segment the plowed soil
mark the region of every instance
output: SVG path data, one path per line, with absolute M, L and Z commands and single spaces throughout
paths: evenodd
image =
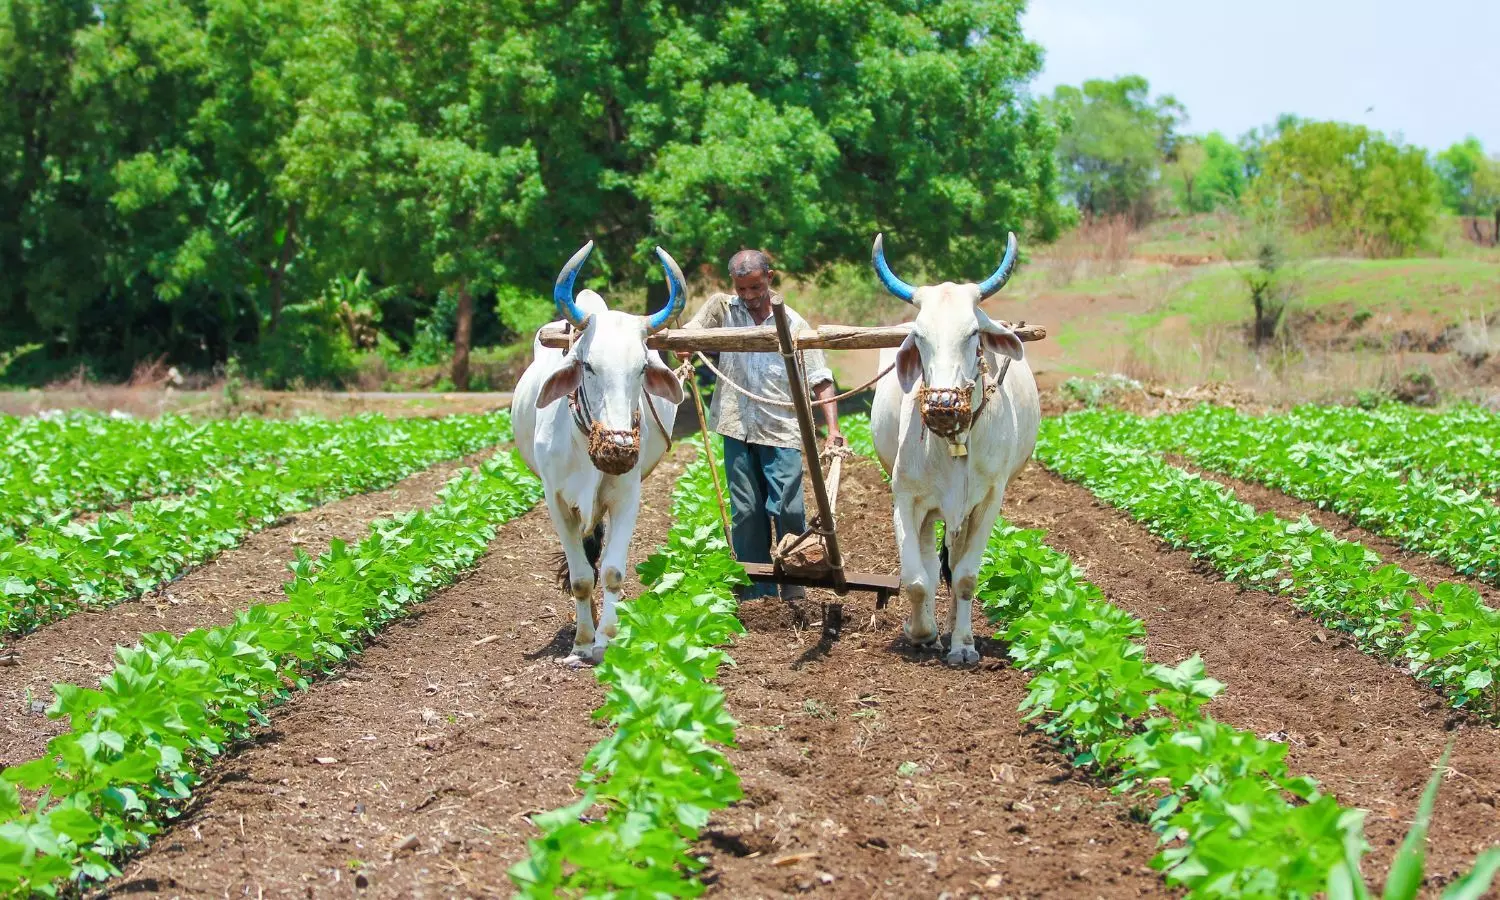
M 525 855 L 525 841 L 537 833 L 525 816 L 571 802 L 584 754 L 604 733 L 590 716 L 602 698 L 592 670 L 562 665 L 573 640 L 572 603 L 554 584 L 552 555 L 560 549 L 545 509 L 540 506 L 501 528 L 488 553 L 466 577 L 419 605 L 415 614 L 381 633 L 342 678 L 315 686 L 278 713 L 259 741 L 222 761 L 197 791 L 185 815 L 103 893 L 104 897 L 343 896 L 411 897 L 509 895 L 504 869 Z M 670 523 L 670 488 L 689 454 L 681 449 L 648 480 L 632 552 L 632 565 L 663 540 Z
M 551 557 L 558 545 L 543 508 L 506 524 L 477 568 L 378 637 L 341 677 L 315 686 L 277 713 L 267 731 L 214 766 L 184 814 L 100 896 L 508 897 L 506 872 L 537 833 L 527 816 L 571 801 L 584 754 L 605 732 L 590 716 L 602 697 L 591 670 L 563 665 L 573 633 L 570 600 L 553 584 Z M 1004 648 L 981 638 L 982 664 L 959 671 L 901 638 L 902 598 L 878 614 L 868 594 L 844 598 L 845 629 L 839 642 L 819 640 L 826 595 L 813 590 L 806 601 L 761 600 L 741 606 L 746 627 L 721 678 L 741 741 L 727 752 L 744 784 L 745 799 L 714 816 L 697 849 L 710 860 L 704 876 L 714 897 L 1170 897 L 1150 865 L 1157 839 L 1127 803 L 1079 772 L 1019 719 L 1026 678 L 1005 664 Z M 1448 739 L 1457 743 L 1433 823 L 1429 893 L 1468 863 L 1500 830 L 1500 735 L 1449 710 L 1436 695 L 1297 613 L 1286 599 L 1238 590 L 1079 488 L 1032 466 L 1011 489 L 1006 518 L 1049 531 L 1049 543 L 1076 559 L 1111 600 L 1146 620 L 1151 657 L 1170 664 L 1197 652 L 1228 689 L 1211 707 L 1219 718 L 1288 745 L 1291 769 L 1315 776 L 1345 804 L 1370 809 L 1368 873 L 1384 872 L 1413 813 L 1420 790 Z M 874 462 L 856 459 L 845 472 L 839 530 L 851 568 L 895 572 L 889 493 Z M 688 458 L 681 450 L 648 482 L 632 557 L 642 559 L 667 533 L 670 485 Z
M 1112 601 L 1146 621 L 1149 656 L 1170 664 L 1196 653 L 1203 657 L 1209 673 L 1229 686 L 1208 708 L 1219 719 L 1288 745 L 1291 771 L 1314 776 L 1344 804 L 1370 810 L 1365 829 L 1373 850 L 1364 868 L 1367 874 L 1385 872 L 1416 810 L 1419 796 L 1448 740 L 1455 743 L 1449 771 L 1439 795 L 1429 843 L 1429 888 L 1467 868 L 1479 852 L 1500 838 L 1500 731 L 1468 720 L 1400 670 L 1361 652 L 1349 640 L 1299 613 L 1287 598 L 1242 589 L 1222 581 L 1185 551 L 1170 550 L 1122 512 L 1101 505 L 1086 489 L 1059 479 L 1033 463 L 1012 488 L 1005 515 L 1018 526 L 1047 529 L 1047 543 L 1072 557 Z
M 714 817 L 700 849 L 710 855 L 715 897 L 779 897 L 811 892 L 827 897 L 1131 897 L 1168 895 L 1158 874 L 1146 865 L 1155 853 L 1155 838 L 1107 788 L 1078 775 L 1019 719 L 1026 678 L 1005 664 L 1003 647 L 981 640 L 981 666 L 971 670 L 950 669 L 936 653 L 916 651 L 901 634 L 906 602 L 898 598 L 872 623 L 873 599 L 851 594 L 844 604 L 851 625 L 833 645 L 819 645 L 819 622 L 823 597 L 812 591 L 804 610 L 772 599 L 744 604 L 740 614 L 749 630 L 732 651 L 740 666 L 721 675 L 731 712 L 742 722 L 739 748 L 728 755 L 743 780 L 746 799 Z M 889 494 L 875 463 L 859 458 L 847 470 L 840 497 L 839 528 L 848 565 L 893 574 L 897 567 Z
M 66 726 L 65 720 L 49 720 L 43 713 L 53 700 L 53 684 L 69 683 L 93 686 L 112 666 L 115 645 L 132 645 L 145 633 L 165 630 L 178 635 L 199 627 L 212 627 L 230 622 L 236 613 L 255 604 L 281 600 L 280 590 L 298 550 L 315 557 L 325 551 L 332 540 L 356 541 L 367 533 L 370 521 L 434 503 L 438 491 L 457 468 L 483 461 L 493 451 L 483 451 L 461 460 L 438 464 L 397 483 L 385 491 L 354 496 L 290 517 L 272 528 L 250 535 L 243 543 L 137 600 L 96 611 L 81 611 L 27 635 L 5 641 L 18 660 L 0 670 L 0 768 L 34 758 L 44 751 L 46 741 Z

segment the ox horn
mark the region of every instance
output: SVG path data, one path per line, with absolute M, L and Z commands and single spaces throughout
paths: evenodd
M 875 239 L 872 254 L 872 263 L 882 283 L 889 292 L 909 303 L 913 302 L 916 289 L 893 274 L 886 261 L 883 249 L 883 233 L 878 233 Z
M 1008 281 L 1014 271 L 1017 255 L 1017 239 L 1011 231 L 1008 235 L 1006 250 L 997 270 L 987 279 L 978 286 L 981 300 L 988 298 L 1001 289 Z
M 554 287 L 554 301 L 560 314 L 579 330 L 584 328 L 588 319 L 576 302 L 574 283 L 581 269 L 591 254 L 595 244 L 591 239 L 571 257 L 560 272 Z
M 654 250 L 662 265 L 669 289 L 669 297 L 666 305 L 647 320 L 648 333 L 654 333 L 666 327 L 668 321 L 682 312 L 686 302 L 685 280 L 680 268 L 673 258 L 665 250 L 658 246 Z

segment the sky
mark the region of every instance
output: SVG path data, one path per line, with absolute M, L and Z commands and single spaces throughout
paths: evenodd
M 1044 48 L 1045 68 L 1031 88 L 1039 97 L 1060 84 L 1079 84 L 1088 79 L 1139 73 L 1150 81 L 1153 96 L 1169 92 L 1185 105 L 1190 119 L 1184 130 L 1201 134 L 1218 129 L 1232 140 L 1256 126 L 1272 123 L 1280 113 L 1362 124 L 1437 151 L 1472 134 L 1492 153 L 1500 152 L 1500 0 L 1257 0 L 1030 0 L 1022 22 L 1025 34 Z

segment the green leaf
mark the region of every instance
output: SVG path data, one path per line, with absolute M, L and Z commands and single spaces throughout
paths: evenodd
M 1474 867 L 1466 874 L 1447 888 L 1442 895 L 1443 900 L 1481 900 L 1489 891 L 1496 877 L 1500 872 L 1500 847 L 1493 847 L 1482 852 L 1476 860 Z

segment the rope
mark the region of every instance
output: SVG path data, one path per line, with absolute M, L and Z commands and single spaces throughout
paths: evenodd
M 717 463 L 714 458 L 711 439 L 712 435 L 708 426 L 706 413 L 693 369 L 690 363 L 685 362 L 678 371 L 679 379 L 686 382 L 691 390 L 703 437 L 704 451 L 708 459 L 710 472 L 716 496 L 726 544 L 731 542 L 731 528 L 725 499 L 720 482 Z
M 737 392 L 756 402 L 780 408 L 793 409 L 796 405 L 789 401 L 783 401 L 765 397 L 754 393 L 733 381 L 719 369 L 700 351 L 693 352 L 716 376 L 720 380 Z M 859 386 L 832 397 L 818 400 L 810 401 L 810 405 L 816 407 L 838 402 L 860 393 L 876 383 L 893 369 L 895 365 L 894 361 L 872 378 Z

